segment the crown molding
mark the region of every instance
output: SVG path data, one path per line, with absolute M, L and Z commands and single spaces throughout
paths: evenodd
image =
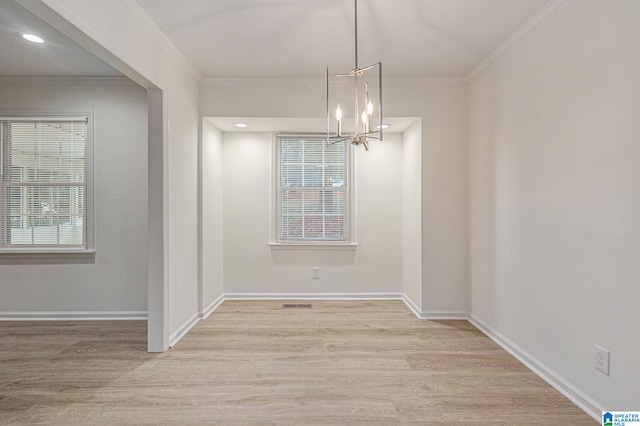
M 404 78 L 398 77 L 388 78 L 384 78 L 384 84 L 402 87 L 406 86 L 411 87 L 419 86 L 442 87 L 463 87 L 467 85 L 465 77 L 456 77 L 435 76 L 431 77 L 408 77 Z
M 0 79 L 0 85 L 8 84 L 15 85 L 73 85 L 84 86 L 107 85 L 129 85 L 138 87 L 137 83 L 125 76 L 2 76 Z
M 320 84 L 326 84 L 325 78 L 230 78 L 204 77 L 200 83 L 201 87 L 254 87 L 267 85 L 272 86 L 279 86 L 279 87 L 295 85 L 308 86 L 312 86 Z
M 202 87 L 217 87 L 260 86 L 266 84 L 280 86 L 303 85 L 316 85 L 324 82 L 325 78 L 228 78 L 204 77 L 173 43 L 157 24 L 135 0 L 114 0 L 137 24 L 144 31 L 176 62 L 194 82 Z M 385 83 L 400 86 L 409 85 L 446 86 L 451 87 L 466 86 L 475 80 L 485 71 L 498 62 L 511 51 L 541 28 L 554 17 L 571 4 L 575 0 L 552 0 L 541 9 L 537 13 L 464 76 L 460 77 L 402 77 L 385 78 Z M 85 33 L 95 41 L 118 57 L 118 49 L 106 40 L 89 25 L 72 12 L 61 0 L 41 0 L 45 4 Z
M 292 86 L 314 86 L 326 84 L 326 78 L 226 78 L 204 77 L 201 82 L 201 87 L 257 87 L 266 85 L 279 87 Z M 387 85 L 400 87 L 409 86 L 413 87 L 418 86 L 429 86 L 462 87 L 466 85 L 466 81 L 464 77 L 413 77 L 403 78 L 399 77 L 389 78 L 385 77 L 383 84 Z
M 148 87 L 148 83 L 151 82 L 151 78 L 142 75 L 137 71 L 144 68 L 136 57 L 129 63 L 125 63 L 121 58 L 125 57 L 122 51 L 107 38 L 97 31 L 83 19 L 61 0 L 40 0 L 45 9 L 67 24 L 72 27 L 93 43 L 106 52 L 117 61 L 139 77 L 139 79 L 132 76 L 129 77 L 144 87 Z M 27 0 L 15 0 L 32 12 L 44 19 L 42 15 L 38 13 L 34 9 L 29 7 L 32 3 Z M 74 39 L 93 53 L 99 57 L 104 58 L 78 40 Z M 128 74 L 108 60 L 104 60 L 124 74 Z
M 575 0 L 552 0 L 547 4 L 522 26 L 506 40 L 495 49 L 468 73 L 464 78 L 465 82 L 469 84 L 476 80 L 482 73 L 490 68 L 497 63 L 510 52 L 549 22 L 553 18 L 571 4 Z
M 203 77 L 195 67 L 182 53 L 173 43 L 157 24 L 135 0 L 116 0 L 116 3 L 127 12 L 146 33 L 151 36 L 174 61 L 183 68 L 192 79 L 199 85 Z
M 575 0 L 552 0 L 541 9 L 506 40 L 502 43 L 470 71 L 465 76 L 457 77 L 436 76 L 432 77 L 384 77 L 384 83 L 389 85 L 400 86 L 464 87 L 471 83 L 492 66 L 496 64 L 519 45 L 547 24 L 551 20 L 571 4 Z M 201 82 L 201 87 L 234 87 L 261 86 L 266 84 L 279 86 L 324 84 L 325 78 L 226 78 L 204 77 Z
M 132 56 L 116 45 L 107 37 L 74 12 L 63 0 L 40 0 L 46 7 L 83 34 L 136 74 L 139 74 L 144 81 L 138 83 L 146 88 L 145 80 L 155 85 L 159 85 L 157 70 L 150 70 L 153 75 L 146 74 L 143 78 L 139 70 L 149 70 L 149 67 L 144 64 L 139 57 Z M 155 23 L 134 0 L 114 0 L 115 4 L 119 6 L 124 12 L 134 20 L 136 24 L 156 42 L 180 68 L 195 84 L 199 84 L 202 77 L 192 64 L 182 55 Z M 29 0 L 16 0 L 22 3 Z M 126 62 L 121 58 L 128 58 Z

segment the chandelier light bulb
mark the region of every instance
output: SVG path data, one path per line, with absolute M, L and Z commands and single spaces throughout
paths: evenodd
M 363 111 L 361 118 L 362 123 L 363 127 L 363 131 L 364 133 L 368 133 L 369 129 L 368 116 L 367 111 Z

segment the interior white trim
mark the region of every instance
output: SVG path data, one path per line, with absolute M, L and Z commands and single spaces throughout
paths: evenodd
M 469 320 L 469 315 L 466 311 L 446 310 L 428 310 L 426 311 L 422 311 L 419 317 L 420 319 L 429 320 Z
M 421 310 L 416 303 L 405 294 L 403 294 L 402 299 L 410 310 L 412 311 L 417 318 L 421 319 Z
M 76 321 L 113 320 L 147 320 L 147 311 L 32 311 L 30 312 L 24 311 L 22 312 L 0 312 L 0 321 Z
M 96 253 L 95 249 L 85 250 L 44 249 L 40 251 L 34 250 L 16 250 L 12 251 L 9 249 L 7 250 L 0 250 L 0 264 L 5 264 L 4 260 L 59 260 L 57 259 L 72 260 L 95 259 Z
M 224 301 L 225 300 L 224 295 L 221 295 L 213 301 L 205 308 L 203 310 L 200 314 L 200 319 L 205 319 L 209 317 Z
M 450 310 L 442 310 L 422 311 L 414 301 L 404 294 L 402 299 L 410 310 L 411 310 L 418 319 L 429 320 L 468 320 L 469 316 L 468 312 L 464 311 Z
M 202 87 L 251 87 L 255 86 L 262 87 L 266 84 L 272 87 L 277 86 L 285 87 L 293 85 L 309 85 L 313 86 L 326 84 L 325 78 L 256 78 L 210 77 L 206 77 L 201 80 L 200 85 Z
M 116 48 L 115 44 L 96 30 L 78 15 L 61 0 L 42 0 L 46 7 L 62 17 L 62 19 L 70 23 L 82 33 L 110 53 L 113 57 L 118 59 L 127 57 L 120 49 Z M 133 69 L 144 69 L 140 65 L 139 59 L 135 59 L 139 62 L 134 65 L 127 65 Z M 138 81 L 144 88 L 148 86 Z M 104 60 L 108 63 L 113 66 L 111 62 Z M 93 54 L 97 52 L 91 50 Z M 115 67 L 116 69 L 121 70 Z
M 286 87 L 294 85 L 304 85 L 311 86 L 326 85 L 326 78 L 306 78 L 302 77 L 296 78 L 228 78 L 204 77 L 201 81 L 201 87 L 248 87 L 253 86 L 264 87 L 265 85 Z M 466 79 L 463 77 L 431 77 L 389 78 L 385 77 L 385 83 L 400 86 L 404 85 L 407 86 L 424 85 L 435 86 L 466 86 Z
M 130 0 L 116 0 L 116 3 L 126 11 L 132 18 L 136 20 L 137 24 L 150 35 L 159 46 L 181 67 L 185 70 L 195 83 L 200 84 L 203 77 L 196 68 L 173 43 L 165 33 L 160 28 L 157 24 L 144 10 L 136 1 Z
M 401 292 L 392 292 L 384 293 L 379 293 L 224 293 L 224 300 L 403 300 L 404 296 Z
M 112 84 L 115 85 L 130 85 L 133 87 L 138 87 L 138 84 L 126 77 L 122 76 L 0 76 L 0 84 L 23 84 L 27 85 L 40 84 L 54 85 L 58 84 L 62 86 L 66 86 L 70 84 L 87 86 L 104 85 Z
M 340 244 L 338 243 L 333 243 L 319 242 L 315 243 L 311 242 L 305 243 L 302 242 L 298 243 L 274 242 L 270 242 L 269 245 L 272 250 L 337 250 L 354 251 L 357 247 L 357 243 L 353 242 Z
M 158 70 L 145 63 L 142 56 L 129 54 L 121 48 L 76 13 L 62 0 L 42 0 L 38 2 L 32 2 L 28 0 L 16 0 L 26 8 L 51 24 L 54 20 L 69 29 L 64 33 L 102 59 L 117 70 L 145 88 L 165 88 Z M 201 78 L 200 74 L 194 77 L 193 72 L 194 67 L 187 61 L 188 65 L 169 52 L 164 52 L 175 61 L 182 72 L 198 85 Z M 136 20 L 136 24 L 151 37 L 154 41 L 158 41 L 156 37 L 148 33 L 149 29 L 142 25 L 131 8 L 119 1 L 114 1 L 122 10 Z M 160 44 L 162 50 L 166 51 L 166 45 Z
M 547 366 L 514 343 L 506 337 L 481 320 L 476 315 L 470 314 L 468 321 L 522 363 L 530 370 L 544 380 L 597 421 L 601 421 L 601 415 L 605 408 L 603 406 L 570 383 Z
M 430 87 L 465 87 L 467 84 L 465 77 L 430 76 L 432 77 L 407 77 L 403 78 L 399 77 L 390 77 L 392 78 L 384 77 L 385 84 L 394 86 L 403 87 L 427 86 Z
M 555 16 L 571 4 L 574 0 L 552 0 L 541 9 L 506 40 L 502 43 L 487 56 L 464 77 L 467 84 L 471 83 L 480 76 L 483 72 L 494 64 L 498 62 L 506 55 L 524 41 L 540 29 Z
M 14 261 L 29 263 L 29 261 L 41 261 L 65 260 L 71 262 L 76 261 L 93 261 L 95 257 L 95 184 L 94 143 L 95 139 L 94 128 L 94 110 L 69 110 L 63 109 L 43 110 L 39 109 L 27 110 L 19 110 L 0 110 L 0 119 L 7 120 L 23 119 L 30 121 L 77 121 L 86 123 L 86 139 L 84 164 L 85 168 L 84 190 L 84 224 L 83 229 L 85 241 L 82 248 L 79 243 L 72 247 L 56 246 L 47 247 L 34 244 L 33 247 L 22 248 L 8 244 L 0 250 L 0 264 L 10 264 Z M 0 158 L 2 153 L 0 148 Z
M 199 313 L 195 313 L 186 321 L 175 331 L 169 336 L 169 347 L 173 347 L 199 322 L 201 318 Z

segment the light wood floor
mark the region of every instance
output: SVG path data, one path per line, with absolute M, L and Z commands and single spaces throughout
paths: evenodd
M 200 322 L 177 346 L 163 354 L 146 354 L 146 322 L 0 322 L 0 424 L 61 424 L 68 425 L 119 424 L 252 425 L 256 424 L 383 425 L 458 423 L 463 425 L 499 423 L 511 425 L 537 424 L 590 425 L 596 422 L 465 321 L 418 321 L 401 301 L 352 302 L 314 301 L 312 309 L 281 309 L 282 302 L 226 302 L 206 320 Z

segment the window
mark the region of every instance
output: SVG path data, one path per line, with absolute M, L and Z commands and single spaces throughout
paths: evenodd
M 309 136 L 277 135 L 277 142 L 277 219 L 277 239 L 279 243 L 307 243 L 311 242 L 336 243 L 347 243 L 351 241 L 350 222 L 351 218 L 350 209 L 350 165 L 349 146 L 347 142 L 341 141 L 328 145 L 322 136 Z
M 0 117 L 1 180 L 0 197 L 0 251 L 28 250 L 49 251 L 56 249 L 87 250 L 87 198 L 88 191 L 87 180 L 89 160 L 88 116 L 78 117 L 63 117 Z

